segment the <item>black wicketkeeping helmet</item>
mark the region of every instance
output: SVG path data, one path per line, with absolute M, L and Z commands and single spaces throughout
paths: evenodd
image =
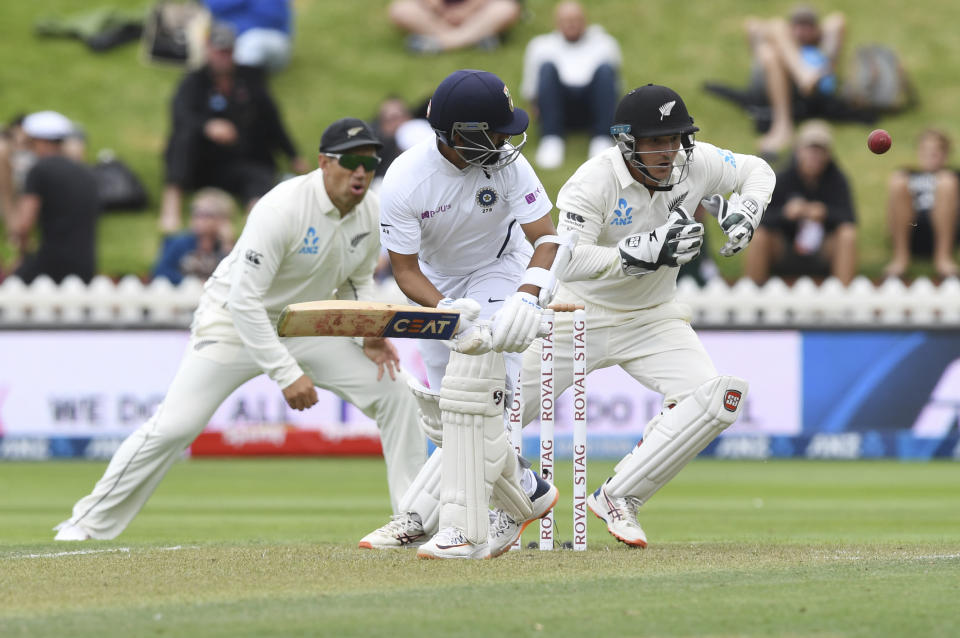
M 655 190 L 668 190 L 685 179 L 693 161 L 694 133 L 699 130 L 679 94 L 665 86 L 649 84 L 630 91 L 618 104 L 610 131 L 625 159 L 656 184 Z M 635 140 L 641 138 L 669 136 L 680 135 L 682 149 L 677 155 L 671 175 L 662 181 L 651 176 L 641 156 L 645 153 L 635 152 Z

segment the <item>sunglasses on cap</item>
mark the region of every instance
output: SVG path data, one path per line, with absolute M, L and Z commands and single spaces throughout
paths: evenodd
M 348 170 L 352 171 L 356 170 L 358 166 L 362 166 L 366 172 L 371 172 L 375 170 L 381 162 L 381 158 L 376 156 L 361 155 L 355 154 L 347 154 L 325 153 L 327 157 L 337 159 L 339 165 Z

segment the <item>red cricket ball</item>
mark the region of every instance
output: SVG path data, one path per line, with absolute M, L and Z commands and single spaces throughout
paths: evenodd
M 868 137 L 867 144 L 868 148 L 875 154 L 882 154 L 889 150 L 892 144 L 892 139 L 889 133 L 883 129 L 876 129 L 871 132 Z

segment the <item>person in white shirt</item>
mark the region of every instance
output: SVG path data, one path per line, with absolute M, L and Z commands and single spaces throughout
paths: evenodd
M 524 110 L 515 108 L 507 86 L 493 73 L 467 69 L 456 71 L 441 82 L 431 98 L 427 118 L 437 135 L 400 155 L 387 172 L 381 188 L 381 241 L 389 252 L 397 284 L 412 303 L 461 311 L 460 330 L 448 346 L 441 342 L 419 341 L 431 388 L 414 387 L 420 404 L 423 428 L 443 448 L 432 456 L 400 503 L 401 514 L 360 541 L 360 546 L 371 549 L 419 545 L 420 558 L 488 558 L 489 502 L 505 510 L 522 526 L 547 514 L 559 498 L 556 488 L 536 476 L 515 454 L 504 433 L 504 413 L 520 364 L 520 353 L 531 344 L 539 329 L 542 303 L 548 303 L 556 280 L 551 270 L 561 243 L 550 215 L 552 203 L 530 165 L 510 139 L 525 132 L 530 119 Z M 419 510 L 431 512 L 427 520 L 414 515 Z M 427 533 L 440 530 L 424 544 Z
M 236 245 L 207 282 L 192 324 L 188 349 L 165 398 L 153 416 L 122 443 L 91 493 L 76 502 L 71 517 L 58 526 L 56 540 L 112 539 L 122 532 L 142 507 L 170 467 L 200 432 L 223 400 L 246 381 L 264 372 L 277 383 L 290 409 L 305 410 L 318 402 L 315 386 L 330 390 L 375 420 L 379 426 L 393 506 L 409 485 L 426 459 L 426 442 L 418 424 L 416 400 L 410 393 L 394 347 L 388 340 L 365 338 L 361 346 L 356 340 L 332 337 L 279 338 L 274 326 L 282 309 L 288 304 L 329 298 L 374 300 L 375 290 L 372 277 L 379 253 L 378 230 L 379 200 L 368 189 L 379 159 L 381 143 L 363 121 L 348 117 L 330 124 L 320 139 L 319 170 L 282 182 L 260 199 L 251 212 Z
M 540 141 L 535 158 L 537 166 L 544 169 L 557 169 L 564 161 L 567 128 L 586 128 L 591 137 L 588 154 L 591 158 L 611 146 L 608 132 L 619 92 L 619 71 L 621 63 L 621 52 L 617 41 L 599 25 L 588 25 L 583 7 L 576 1 L 559 2 L 555 10 L 556 31 L 534 37 L 525 50 L 521 95 L 538 110 L 539 116 Z
M 699 205 L 716 217 L 728 240 L 719 253 L 728 257 L 744 249 L 751 240 L 775 186 L 775 173 L 764 160 L 693 140 L 697 128 L 681 97 L 671 88 L 649 84 L 631 91 L 618 103 L 611 132 L 616 145 L 582 165 L 558 192 L 559 232 L 576 232 L 579 240 L 563 273 L 555 302 L 584 304 L 587 316 L 588 371 L 618 365 L 643 385 L 663 395 L 663 411 L 646 425 L 642 442 L 616 466 L 614 475 L 587 497 L 587 506 L 607 524 L 609 533 L 629 546 L 646 547 L 647 539 L 637 520 L 637 509 L 740 415 L 748 383 L 733 376 L 720 376 L 690 325 L 690 309 L 675 298 L 678 267 L 695 258 L 702 248 L 703 227 L 692 218 Z M 540 345 L 538 341 L 524 354 L 523 373 L 524 423 L 537 417 Z M 554 349 L 555 391 L 559 394 L 572 383 L 572 348 Z M 573 337 L 572 318 L 557 312 L 554 330 L 555 343 L 570 343 Z
M 748 386 L 742 379 L 719 375 L 690 325 L 690 310 L 675 299 L 678 268 L 696 257 L 702 247 L 703 227 L 689 215 L 696 204 L 715 215 L 729 240 L 720 252 L 727 257 L 741 251 L 749 242 L 775 186 L 775 172 L 761 159 L 693 141 L 696 128 L 681 97 L 668 87 L 649 85 L 631 91 L 619 102 L 610 132 L 617 145 L 584 163 L 558 193 L 559 233 L 578 237 L 572 256 L 559 275 L 561 281 L 553 302 L 584 305 L 587 315 L 587 371 L 618 365 L 645 386 L 664 394 L 663 411 L 646 426 L 643 443 L 617 465 L 614 476 L 587 498 L 587 506 L 607 523 L 610 533 L 632 547 L 646 547 L 647 539 L 637 520 L 637 508 L 738 417 Z M 522 371 L 523 424 L 538 417 L 541 343 L 538 339 L 524 353 Z M 509 511 L 493 510 L 488 541 L 491 556 L 506 552 L 526 525 Z M 410 490 L 421 489 L 416 499 L 404 494 L 401 517 L 436 521 L 433 483 L 417 479 Z M 573 349 L 554 348 L 554 390 L 558 396 L 572 384 Z M 554 325 L 554 343 L 572 343 L 573 313 L 556 313 Z M 735 192 L 728 201 L 720 193 Z

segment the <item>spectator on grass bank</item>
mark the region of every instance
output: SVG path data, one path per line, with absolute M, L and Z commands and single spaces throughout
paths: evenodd
M 289 63 L 292 47 L 292 14 L 290 0 L 203 0 L 214 21 L 231 25 L 236 33 L 236 39 L 233 55 L 236 64 L 264 69 L 273 72 L 281 70 Z
M 26 175 L 36 158 L 30 149 L 29 138 L 23 130 L 22 124 L 26 114 L 17 114 L 0 132 L 0 211 L 4 216 L 4 220 L 11 214 L 16 199 L 22 191 Z
M 960 201 L 957 172 L 947 166 L 950 150 L 950 139 L 944 132 L 934 129 L 926 129 L 919 137 L 916 145 L 917 165 L 895 171 L 889 178 L 887 211 L 893 251 L 892 259 L 885 269 L 885 276 L 902 277 L 909 266 L 912 256 L 930 257 L 937 276 L 942 277 L 958 276 L 958 268 L 953 253 L 960 235 L 958 220 Z
M 235 65 L 232 57 L 235 38 L 230 26 L 215 23 L 211 26 L 207 47 L 207 64 L 183 77 L 172 102 L 172 129 L 165 155 L 166 180 L 161 208 L 160 228 L 163 233 L 175 233 L 181 226 L 181 210 L 183 193 L 206 185 L 224 189 L 239 198 L 249 210 L 258 199 L 277 183 L 276 153 L 281 152 L 287 157 L 292 171 L 301 174 L 308 172 L 308 164 L 298 153 L 282 122 L 278 107 L 271 96 L 259 70 Z
M 96 178 L 89 167 L 65 155 L 63 142 L 74 133 L 75 127 L 65 115 L 52 111 L 41 111 L 25 116 L 22 125 L 28 147 L 36 159 L 24 178 L 23 191 L 7 215 L 6 224 L 8 236 L 18 251 L 18 263 L 13 273 L 27 283 L 43 273 L 58 283 L 72 273 L 88 283 L 96 272 L 96 224 L 100 209 Z M 33 250 L 30 239 L 35 228 L 39 230 L 39 245 Z
M 235 208 L 234 201 L 227 192 L 214 188 L 205 188 L 197 192 L 191 204 L 191 216 L 189 232 L 164 237 L 162 251 L 152 273 L 153 278 L 164 277 L 174 284 L 179 284 L 184 277 L 191 276 L 206 280 L 213 272 L 218 264 L 232 249 L 234 241 L 232 218 Z
M 473 46 L 488 50 L 496 48 L 500 45 L 500 35 L 521 18 L 521 8 L 518 0 L 393 0 L 388 8 L 391 22 L 407 33 L 406 46 L 409 51 L 419 54 L 434 54 Z
M 562 165 L 564 158 L 566 131 L 575 128 L 586 129 L 591 138 L 587 157 L 593 157 L 612 145 L 609 129 L 619 93 L 619 72 L 621 54 L 618 42 L 599 25 L 588 25 L 583 7 L 578 2 L 568 1 L 557 5 L 555 12 L 555 31 L 532 38 L 526 48 L 521 92 L 539 118 L 540 143 L 534 159 L 539 168 L 554 169 Z
M 856 245 L 857 232 L 855 212 L 848 181 L 832 155 L 833 140 L 829 125 L 823 120 L 810 120 L 802 125 L 797 133 L 794 157 L 786 169 L 778 173 L 772 198 L 745 258 L 745 274 L 760 285 L 772 274 L 783 276 L 834 276 L 846 285 L 855 277 L 857 264 Z

